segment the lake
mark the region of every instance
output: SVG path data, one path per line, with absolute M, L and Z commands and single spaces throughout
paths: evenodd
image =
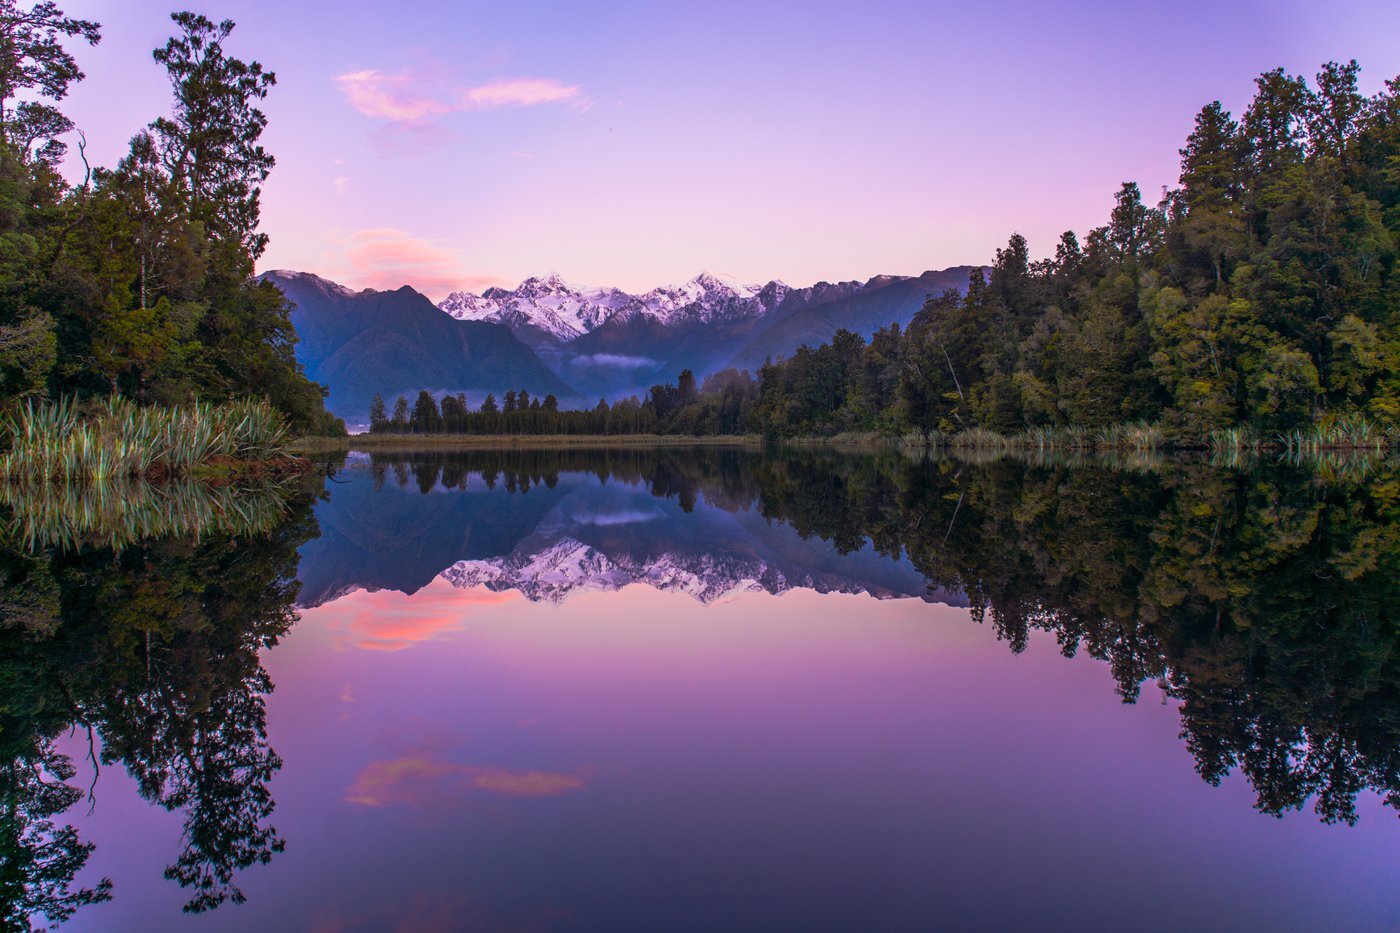
M 8 918 L 45 908 L 69 930 L 463 930 L 1394 929 L 1400 914 L 1400 642 L 1395 608 L 1400 557 L 1400 468 L 1384 461 L 1214 463 L 1203 460 L 926 459 L 893 452 L 625 449 L 369 453 L 330 458 L 317 478 L 238 511 L 239 496 L 196 507 L 167 492 L 159 510 L 194 516 L 163 531 L 123 505 L 84 503 L 82 524 L 62 529 L 64 509 L 11 500 L 4 510 L 0 699 L 8 813 L 2 890 Z M 122 533 L 95 532 L 106 515 L 120 516 Z

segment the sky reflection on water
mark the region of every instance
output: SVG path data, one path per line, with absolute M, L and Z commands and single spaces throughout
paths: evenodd
M 249 901 L 191 919 L 178 911 L 187 894 L 160 876 L 178 848 L 181 821 L 140 801 L 120 768 L 104 769 L 95 812 L 72 820 L 97 847 L 86 873 L 113 877 L 116 900 L 80 911 L 71 930 L 302 929 L 321 931 L 499 929 L 1227 929 L 1386 929 L 1400 910 L 1398 821 L 1371 790 L 1360 793 L 1357 826 L 1325 825 L 1307 810 L 1278 819 L 1256 812 L 1254 789 L 1236 772 L 1215 788 L 1201 780 L 1182 741 L 1181 705 L 1148 680 L 1136 705 L 1120 702 L 1109 666 L 1086 655 L 1065 659 L 1051 634 L 1032 630 L 1026 651 L 1013 655 L 990 622 L 976 623 L 969 609 L 916 599 L 743 587 L 708 601 L 635 583 L 614 589 L 573 588 L 562 601 L 429 576 L 404 590 L 352 591 L 310 607 L 263 663 L 278 689 L 268 697 L 268 739 L 285 763 L 271 782 L 285 853 L 238 876 Z M 318 512 L 324 535 L 302 554 L 326 562 L 348 515 L 333 513 L 336 501 L 391 514 L 429 502 L 441 514 L 471 494 L 516 508 L 538 492 L 547 506 L 495 550 L 518 552 L 553 523 L 610 533 L 616 523 L 578 521 L 584 502 L 608 500 L 610 514 L 648 514 L 631 547 L 725 536 L 742 552 L 735 528 L 759 516 L 718 510 L 701 494 L 688 512 L 643 484 L 603 489 L 595 476 L 568 473 L 528 493 L 380 488 L 363 468 L 346 472 Z M 762 545 L 796 562 L 802 543 L 776 522 Z M 872 554 L 855 553 L 848 577 L 870 579 Z M 842 557 L 821 553 L 826 581 L 841 575 Z M 892 563 L 881 578 L 889 586 L 905 572 Z M 87 748 L 75 738 L 67 750 L 78 760 Z

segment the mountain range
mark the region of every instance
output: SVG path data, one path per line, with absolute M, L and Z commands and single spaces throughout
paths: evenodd
M 868 337 L 878 328 L 893 323 L 906 325 L 930 294 L 965 289 L 972 266 L 962 266 L 913 276 L 879 276 L 866 281 L 824 282 L 798 289 L 776 280 L 763 285 L 738 285 L 706 272 L 685 283 L 633 295 L 616 288 L 573 287 L 558 276 L 526 279 L 517 289 L 490 288 L 479 295 L 456 291 L 440 304 L 441 309 L 458 320 L 499 323 L 508 327 L 563 379 L 588 397 L 643 394 L 650 385 L 674 380 L 682 369 L 690 368 L 699 377 L 730 366 L 754 370 L 767 359 L 788 356 L 802 345 L 819 345 L 843 327 Z
M 282 288 L 292 307 L 290 318 L 299 338 L 295 354 L 310 378 L 329 387 L 328 407 L 350 423 L 365 422 L 373 396 L 380 393 L 391 406 L 396 395 L 414 396 L 421 390 L 473 393 L 479 402 L 486 392 L 502 393 L 503 388 L 525 388 L 533 395 L 572 398 L 576 393 L 506 326 L 493 322 L 457 320 L 443 313 L 425 296 L 406 286 L 393 291 L 354 291 L 311 274 L 278 270 L 262 276 Z
M 400 460 L 397 478 L 389 458 L 353 455 L 316 509 L 321 534 L 301 547 L 299 606 L 314 607 L 359 589 L 415 592 L 440 576 L 456 587 L 519 592 L 531 601 L 561 604 L 575 594 L 640 584 L 710 603 L 749 590 L 779 594 L 794 589 L 867 594 L 880 598 L 916 597 L 964 606 L 963 593 L 931 589 L 907 559 L 882 556 L 868 543 L 854 551 L 840 551 L 830 542 L 765 517 L 746 494 L 727 493 L 720 483 L 684 494 L 664 493 L 662 485 L 639 474 L 626 481 L 603 482 L 597 474 L 581 471 L 561 471 L 527 489 L 496 485 L 494 468 L 475 468 L 449 479 L 450 465 Z
M 866 281 L 824 282 L 798 289 L 776 280 L 763 285 L 739 285 L 705 272 L 683 284 L 632 294 L 613 288 L 575 288 L 557 276 L 527 279 L 514 289 L 490 288 L 481 293 L 455 292 L 438 305 L 408 286 L 391 291 L 356 291 L 309 273 L 278 270 L 263 275 L 286 292 L 298 337 L 297 356 L 309 377 L 330 387 L 328 406 L 352 424 L 363 423 L 376 392 L 390 403 L 400 393 L 411 398 L 420 390 L 467 393 L 477 404 L 485 394 L 523 388 L 538 398 L 552 393 L 566 406 L 645 393 L 654 384 L 675 381 L 682 370 L 691 369 L 699 379 L 730 366 L 755 371 L 766 359 L 788 357 L 802 345 L 819 345 L 843 327 L 867 337 L 888 324 L 907 325 L 929 295 L 964 290 L 973 267 L 960 266 L 915 276 L 881 275 Z

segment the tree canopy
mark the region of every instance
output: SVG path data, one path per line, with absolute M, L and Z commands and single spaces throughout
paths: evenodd
M 44 100 L 59 101 L 83 75 L 65 42 L 99 42 L 99 25 L 67 16 L 52 2 L 23 10 L 11 0 L 0 0 L 0 377 L 0 407 L 28 397 L 120 394 L 148 404 L 265 396 L 301 431 L 324 433 L 342 429 L 324 407 L 325 389 L 307 379 L 293 356 L 296 338 L 282 292 L 253 278 L 254 264 L 268 242 L 259 228 L 260 189 L 275 161 L 259 144 L 267 119 L 258 106 L 276 82 L 258 62 L 233 57 L 227 49 L 235 24 L 187 12 L 171 14 L 176 34 L 152 56 L 169 76 L 173 108 L 133 136 L 128 153 L 113 167 L 92 167 L 76 186 L 65 181 L 55 168 L 72 123 Z

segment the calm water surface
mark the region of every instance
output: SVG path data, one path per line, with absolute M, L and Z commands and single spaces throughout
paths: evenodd
M 11 814 L 3 895 L 51 905 L 111 879 L 110 900 L 76 907 L 64 930 L 1344 929 L 1393 930 L 1400 916 L 1400 660 L 1394 603 L 1400 559 L 1400 480 L 1391 466 L 1226 468 L 1197 464 L 1065 465 L 679 450 L 358 456 L 289 501 L 283 520 L 252 535 L 122 542 L 120 549 L 12 543 L 5 553 L 4 720 Z M 59 852 L 82 865 L 71 883 L 44 855 Z

